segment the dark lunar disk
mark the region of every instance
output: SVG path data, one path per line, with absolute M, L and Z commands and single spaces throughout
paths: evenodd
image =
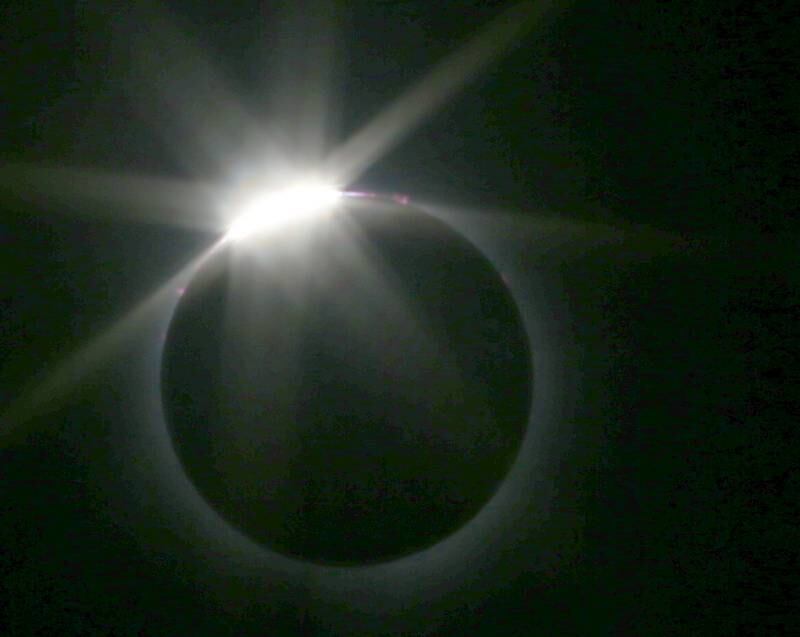
M 164 349 L 162 387 L 167 422 L 176 452 L 195 487 L 221 516 L 252 539 L 280 553 L 320 563 L 353 564 L 393 559 L 432 545 L 468 522 L 492 496 L 513 463 L 526 429 L 532 389 L 531 354 L 518 309 L 497 272 L 476 248 L 441 222 L 420 211 L 375 201 L 353 201 L 327 217 L 291 224 L 276 233 L 228 246 L 197 275 L 177 306 Z

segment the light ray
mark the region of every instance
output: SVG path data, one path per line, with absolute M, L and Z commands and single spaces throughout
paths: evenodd
M 47 208 L 95 218 L 149 223 L 198 229 L 219 230 L 221 221 L 218 209 L 221 189 L 209 183 L 184 181 L 160 177 L 103 172 L 94 169 L 26 163 L 0 163 L 0 197 L 12 200 L 18 200 Z
M 184 287 L 193 274 L 220 248 L 223 242 L 218 242 L 187 264 L 117 321 L 74 352 L 55 364 L 25 391 L 0 414 L 0 447 L 7 445 L 13 440 L 17 440 L 27 432 L 24 426 L 32 420 L 53 410 L 87 375 L 96 369 L 127 344 L 174 300 L 177 290 Z
M 289 141 L 284 151 L 299 166 L 318 165 L 324 158 L 335 139 L 337 122 L 341 109 L 341 92 L 335 81 L 343 65 L 341 60 L 337 0 L 295 0 L 278 12 L 276 23 L 261 39 L 262 52 L 258 59 L 263 69 L 271 69 L 264 87 L 269 104 L 266 119 L 280 125 Z
M 113 37 L 121 45 L 115 52 L 118 64 L 124 71 L 124 88 L 132 105 L 161 137 L 166 151 L 192 174 L 218 174 L 224 172 L 234 158 L 241 155 L 243 146 L 254 143 L 267 148 L 271 145 L 270 135 L 245 106 L 218 67 L 188 35 L 190 31 L 175 14 L 162 4 L 146 1 L 138 3 L 115 19 Z
M 438 63 L 423 79 L 409 89 L 343 144 L 332 152 L 327 161 L 328 170 L 340 183 L 351 183 L 381 157 L 399 143 L 437 109 L 454 96 L 541 20 L 556 3 L 552 0 L 538 2 L 525 2 L 513 6 L 490 23 L 464 45 Z M 560 2 L 560 7 L 568 3 Z
M 552 258 L 557 255 L 559 260 L 567 261 L 590 251 L 595 252 L 604 247 L 613 248 L 615 259 L 646 259 L 695 248 L 701 244 L 686 237 L 661 229 L 616 218 L 603 219 L 609 215 L 596 210 L 594 221 L 546 210 L 519 210 L 474 208 L 429 202 L 420 202 L 421 207 L 458 230 L 475 243 L 494 246 L 493 253 L 503 254 L 515 246 L 524 246 L 526 258 Z

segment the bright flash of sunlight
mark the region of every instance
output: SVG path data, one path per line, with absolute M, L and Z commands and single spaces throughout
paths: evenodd
M 68 212 L 213 229 L 223 235 L 216 247 L 280 226 L 283 222 L 334 209 L 343 193 L 330 184 L 311 180 L 285 188 L 295 175 L 321 172 L 345 189 L 476 77 L 554 9 L 563 10 L 572 0 L 544 0 L 515 4 L 443 60 L 348 138 L 328 148 L 327 119 L 338 107 L 326 73 L 298 73 L 297 55 L 286 57 L 287 85 L 275 85 L 276 95 L 297 96 L 280 114 L 251 114 L 235 97 L 200 48 L 193 45 L 164 8 L 147 3 L 148 10 L 127 16 L 117 39 L 139 64 L 124 64 L 136 107 L 155 114 L 154 123 L 169 126 L 162 133 L 169 149 L 179 149 L 185 156 L 177 158 L 182 165 L 215 165 L 221 178 L 217 181 L 197 182 L 113 174 L 64 167 L 0 163 L 0 197 L 60 207 Z M 167 281 L 128 313 L 72 355 L 54 365 L 0 415 L 0 435 L 4 440 L 45 404 L 51 406 L 118 349 L 125 346 L 153 316 L 163 312 L 177 279 L 183 281 L 210 253 L 206 253 Z M 297 15 L 304 28 L 304 60 L 313 67 L 328 68 L 333 34 L 305 15 Z M 264 187 L 249 188 L 255 175 Z
M 339 190 L 323 182 L 307 181 L 282 190 L 258 192 L 247 197 L 225 236 L 229 240 L 240 240 L 252 237 L 280 227 L 295 220 L 318 214 L 324 214 L 333 210 L 341 195 Z

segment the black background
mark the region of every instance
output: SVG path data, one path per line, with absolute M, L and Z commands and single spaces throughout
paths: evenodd
M 332 595 L 311 570 L 297 577 L 233 567 L 225 552 L 210 557 L 164 520 L 158 479 L 125 482 L 129 450 L 119 422 L 137 422 L 125 409 L 139 389 L 117 370 L 96 374 L 12 439 L 5 422 L 0 462 L 0 610 L 7 634 L 500 634 L 777 634 L 791 629 L 798 477 L 795 458 L 797 277 L 796 168 L 798 89 L 790 51 L 798 27 L 779 3 L 575 2 L 547 21 L 358 180 L 367 188 L 408 191 L 414 198 L 471 210 L 463 222 L 504 260 L 559 347 L 563 391 L 556 394 L 541 465 L 518 484 L 519 515 L 479 555 L 461 554 L 437 563 L 435 579 L 393 581 L 389 570 L 358 599 Z M 108 3 L 10 2 L 2 5 L 1 160 L 46 162 L 196 179 L 217 177 L 247 139 L 246 132 L 180 86 L 170 104 L 192 104 L 190 119 L 165 106 L 129 60 L 141 16 Z M 93 218 L 99 204 L 31 202 L 4 180 L 0 224 L 0 402 L 9 406 L 33 377 L 123 313 L 212 240 L 206 233 Z M 496 3 L 351 2 L 339 11 L 338 62 L 334 75 L 336 139 L 353 131 L 501 9 Z M 290 11 L 269 4 L 176 2 L 163 5 L 174 23 L 215 65 L 245 105 L 265 119 L 285 115 L 292 95 L 268 91 L 301 61 L 305 49 Z M 165 57 L 143 76 L 157 86 L 185 74 Z M 262 37 L 282 24 L 281 37 Z

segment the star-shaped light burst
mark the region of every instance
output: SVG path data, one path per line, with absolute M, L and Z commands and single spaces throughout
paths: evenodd
M 562 10 L 571 0 L 541 0 L 513 5 L 435 67 L 348 139 L 333 148 L 303 147 L 300 154 L 316 158 L 314 169 L 285 171 L 298 159 L 278 150 L 299 141 L 274 136 L 270 131 L 289 131 L 318 141 L 326 136 L 317 134 L 327 121 L 326 102 L 330 96 L 323 76 L 318 85 L 304 85 L 301 78 L 314 76 L 302 70 L 294 74 L 296 87 L 313 109 L 288 112 L 291 121 L 254 122 L 213 71 L 211 64 L 164 15 L 144 15 L 145 28 L 130 29 L 130 37 L 150 38 L 127 48 L 145 57 L 144 66 L 152 76 L 142 95 L 155 95 L 155 108 L 173 108 L 171 121 L 187 135 L 176 141 L 219 155 L 213 159 L 230 158 L 230 142 L 221 131 L 236 127 L 254 131 L 254 139 L 264 132 L 267 160 L 244 169 L 251 177 L 272 178 L 271 185 L 253 188 L 252 181 L 182 182 L 161 177 L 124 175 L 59 166 L 0 163 L 0 192 L 44 204 L 80 203 L 80 209 L 99 215 L 217 230 L 221 239 L 190 262 L 108 328 L 67 357 L 52 365 L 0 414 L 0 445 L 25 432 L 23 425 L 68 394 L 79 381 L 140 332 L 148 320 L 169 308 L 177 288 L 185 286 L 195 271 L 224 245 L 276 229 L 286 221 L 335 210 L 339 198 L 349 194 L 338 190 L 349 185 L 459 91 L 555 7 Z M 327 175 L 331 180 L 294 179 L 303 173 Z M 311 68 L 325 68 L 329 61 L 324 55 Z M 224 120 L 216 127 L 208 125 L 212 115 Z M 325 30 L 311 24 L 308 31 L 318 35 Z M 151 73 L 156 63 L 160 73 Z

